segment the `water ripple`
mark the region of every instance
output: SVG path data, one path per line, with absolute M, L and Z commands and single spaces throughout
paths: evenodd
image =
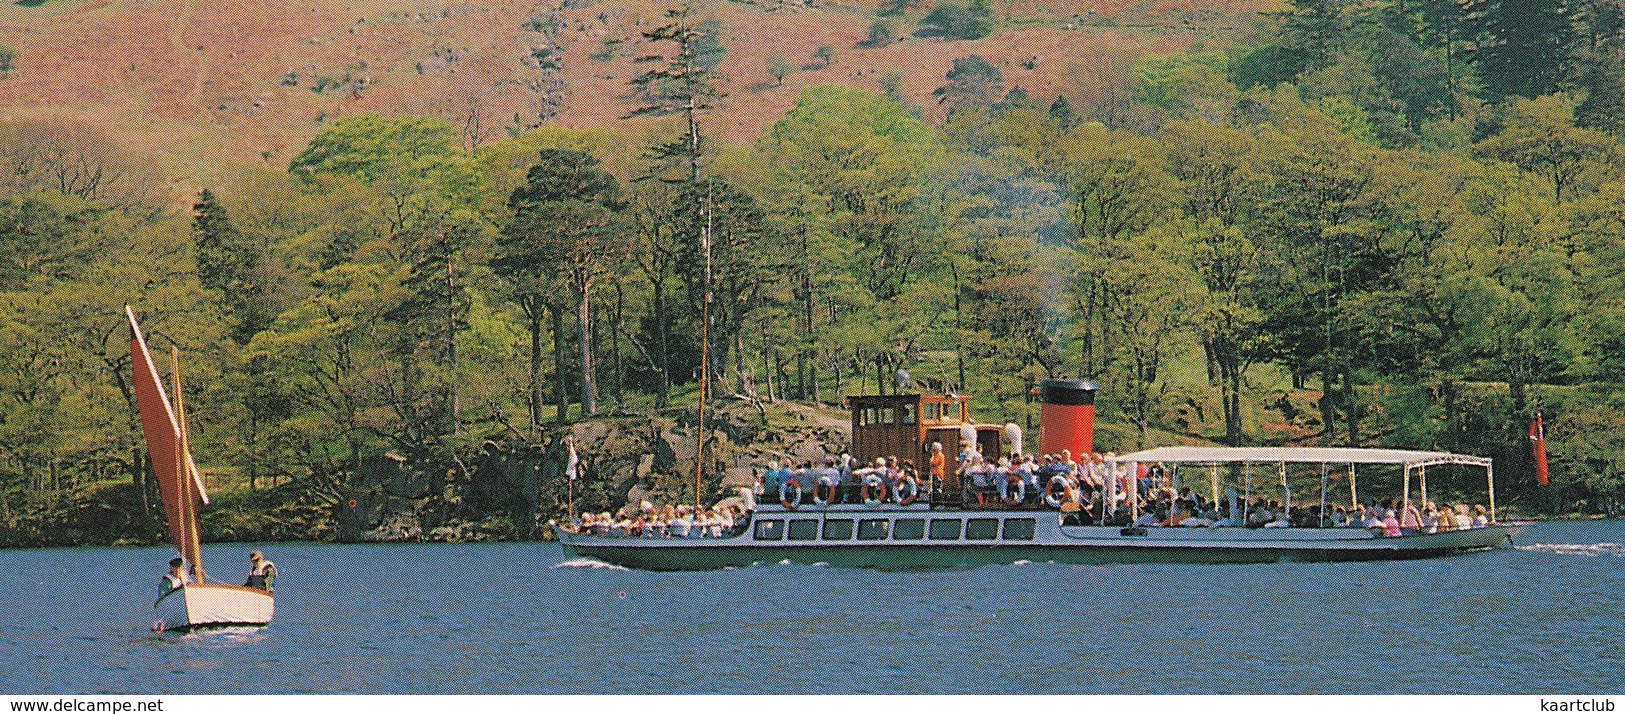
M 1583 544 L 1540 543 L 1514 546 L 1518 551 L 1541 552 L 1569 555 L 1625 557 L 1625 544 L 1605 542 L 1603 543 Z
M 580 557 L 558 563 L 551 567 L 555 569 L 568 568 L 583 568 L 609 570 L 618 570 L 623 571 L 628 570 L 628 568 L 598 560 L 590 557 Z

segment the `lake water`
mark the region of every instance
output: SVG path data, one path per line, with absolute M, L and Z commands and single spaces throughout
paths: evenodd
M 773 564 L 715 572 L 649 573 L 567 558 L 555 543 L 434 545 L 223 544 L 204 547 L 211 574 L 232 581 L 246 572 L 246 552 L 258 546 L 278 563 L 277 617 L 268 628 L 178 635 L 150 633 L 157 584 L 171 552 L 164 548 L 98 548 L 0 551 L 0 693 L 446 693 L 676 693 L 1145 694 L 1257 693 L 1452 694 L 1620 693 L 1625 687 L 1625 522 L 1539 523 L 1512 549 L 1425 561 L 1323 564 L 1074 566 L 1031 562 L 951 571 L 897 573 Z

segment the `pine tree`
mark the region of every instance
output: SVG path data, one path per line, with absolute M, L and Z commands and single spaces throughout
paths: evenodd
M 1330 66 L 1347 43 L 1351 24 L 1344 13 L 1349 0 L 1291 0 L 1292 10 L 1279 14 L 1283 19 L 1283 48 L 1302 61 L 1299 72 L 1316 70 Z
M 266 302 L 265 288 L 257 279 L 261 259 L 255 245 L 233 225 L 225 208 L 210 189 L 203 189 L 194 207 L 193 236 L 200 282 L 207 289 L 222 293 L 228 314 L 235 320 L 230 333 L 236 344 L 246 345 L 253 335 L 268 326 L 275 316 Z
M 643 73 L 631 81 L 632 85 L 644 93 L 645 104 L 630 113 L 627 117 L 683 115 L 687 123 L 686 135 L 653 148 L 654 159 L 668 163 L 678 159 L 687 167 L 686 176 L 675 180 L 699 184 L 701 180 L 701 159 L 705 146 L 699 124 L 699 113 L 712 108 L 724 95 L 711 84 L 710 70 L 720 59 L 723 48 L 705 23 L 695 23 L 691 16 L 693 3 L 685 3 L 680 9 L 668 11 L 669 23 L 642 34 L 648 43 L 676 43 L 676 53 L 670 56 L 653 54 L 637 57 L 638 63 L 661 62 L 661 66 Z
M 1064 95 L 1057 95 L 1056 99 L 1050 106 L 1048 112 L 1050 117 L 1056 120 L 1058 124 L 1063 131 L 1069 130 L 1075 125 L 1076 117 L 1074 112 Z
M 1554 1 L 1510 0 L 1491 0 L 1484 5 L 1484 38 L 1476 57 L 1478 73 L 1484 86 L 1485 100 L 1499 102 L 1509 97 L 1532 98 L 1557 91 L 1566 78 L 1578 39 L 1566 4 Z

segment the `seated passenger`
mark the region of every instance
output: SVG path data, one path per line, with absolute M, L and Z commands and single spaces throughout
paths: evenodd
M 1453 514 L 1447 505 L 1434 508 L 1434 513 L 1437 521 L 1436 532 L 1445 532 L 1455 530 L 1455 523 Z
M 1371 506 L 1364 509 L 1361 519 L 1361 526 L 1368 529 L 1379 529 L 1383 527 L 1383 509 L 1376 506 Z
M 1424 533 L 1436 533 L 1438 530 L 1439 521 L 1436 509 L 1433 503 L 1424 504 L 1425 508 L 1419 519 L 1419 530 Z
M 1284 509 L 1274 511 L 1274 517 L 1263 525 L 1264 528 L 1287 528 L 1291 526 L 1288 512 Z
M 1422 530 L 1422 520 L 1420 512 L 1414 503 L 1407 502 L 1400 517 L 1400 529 L 1413 532 Z
M 1150 527 L 1159 526 L 1168 517 L 1166 510 L 1156 511 L 1148 511 L 1142 514 L 1133 524 L 1134 527 Z
M 1472 508 L 1473 517 L 1471 523 L 1472 527 L 1483 527 L 1487 526 L 1489 522 L 1488 517 L 1487 510 L 1482 504 L 1474 504 Z
M 667 525 L 667 532 L 670 537 L 688 538 L 694 529 L 694 522 L 689 513 L 689 506 L 683 505 L 676 508 L 674 518 Z
M 1399 536 L 1403 534 L 1401 529 L 1400 522 L 1394 511 L 1390 509 L 1383 509 L 1384 513 L 1382 521 L 1382 536 L 1389 537 Z
M 1473 527 L 1472 520 L 1468 513 L 1468 507 L 1466 503 L 1455 504 L 1454 523 L 1456 530 L 1466 530 Z

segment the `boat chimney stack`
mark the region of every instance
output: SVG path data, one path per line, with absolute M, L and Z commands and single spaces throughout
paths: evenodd
M 1095 393 L 1099 387 L 1096 383 L 1075 379 L 1046 379 L 1039 384 L 1039 400 L 1041 404 L 1040 454 L 1058 454 L 1065 450 L 1071 451 L 1074 459 L 1085 458 L 1092 450 Z

